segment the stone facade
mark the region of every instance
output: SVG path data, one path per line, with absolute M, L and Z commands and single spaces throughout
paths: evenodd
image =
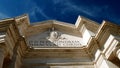
M 54 20 L 51 20 L 30 24 L 29 20 L 28 15 L 24 15 L 17 17 L 8 19 L 0 20 L 0 68 L 119 68 L 120 66 L 120 26 L 112 23 L 108 21 L 103 21 L 102 24 L 98 24 L 98 23 L 83 17 L 79 16 L 75 24 L 71 24 Z

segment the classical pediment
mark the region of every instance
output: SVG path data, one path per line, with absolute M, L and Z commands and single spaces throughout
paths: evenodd
M 64 22 L 54 20 L 50 20 L 36 23 L 34 23 L 28 26 L 27 30 L 26 28 L 25 36 L 27 39 L 26 38 L 28 46 L 35 47 L 82 47 L 88 44 L 89 41 L 92 36 L 95 36 L 95 32 L 96 32 L 99 25 L 90 20 L 82 18 L 83 17 L 78 17 L 78 19 L 75 25 L 73 24 L 71 24 Z M 93 22 L 94 23 L 89 24 L 91 23 L 87 23 L 89 22 Z M 95 27 L 91 27 L 91 25 L 93 26 Z M 56 39 L 55 37 L 56 35 Z
M 28 37 L 35 34 L 40 33 L 51 30 L 53 28 L 58 31 L 65 33 L 67 33 L 78 36 L 82 36 L 80 32 L 79 31 L 78 29 L 77 31 L 75 25 L 67 23 L 54 20 L 49 20 L 47 21 L 40 22 L 33 24 L 31 24 L 28 28 L 26 32 L 26 36 Z

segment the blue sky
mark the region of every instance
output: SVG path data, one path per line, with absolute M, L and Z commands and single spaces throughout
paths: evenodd
M 29 14 L 30 20 L 32 22 L 36 22 L 40 21 L 49 20 L 53 19 L 66 22 L 74 24 L 75 23 L 78 16 L 78 15 L 86 17 L 96 21 L 100 23 L 104 20 L 112 21 L 113 22 L 117 24 L 120 24 L 120 4 L 119 0 L 0 0 L 0 19 L 9 18 L 21 15 L 26 13 Z

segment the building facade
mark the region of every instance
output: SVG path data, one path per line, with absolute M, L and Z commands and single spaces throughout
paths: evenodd
M 98 24 L 98 23 L 83 17 L 79 16 L 75 24 L 71 24 L 59 21 L 53 20 L 51 20 L 30 24 L 29 20 L 28 15 L 23 15 L 18 17 L 1 20 L 0 21 L 0 68 L 119 68 L 120 66 L 120 25 L 117 25 L 112 23 L 108 21 L 103 21 L 102 24 Z

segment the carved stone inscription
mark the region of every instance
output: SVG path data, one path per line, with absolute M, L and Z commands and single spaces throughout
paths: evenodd
M 36 35 L 32 36 L 27 39 L 28 43 L 29 46 L 34 47 L 80 47 L 85 43 L 82 42 L 82 38 L 74 36 L 67 34 L 62 33 L 58 31 L 52 31 L 50 32 L 49 31 Z

